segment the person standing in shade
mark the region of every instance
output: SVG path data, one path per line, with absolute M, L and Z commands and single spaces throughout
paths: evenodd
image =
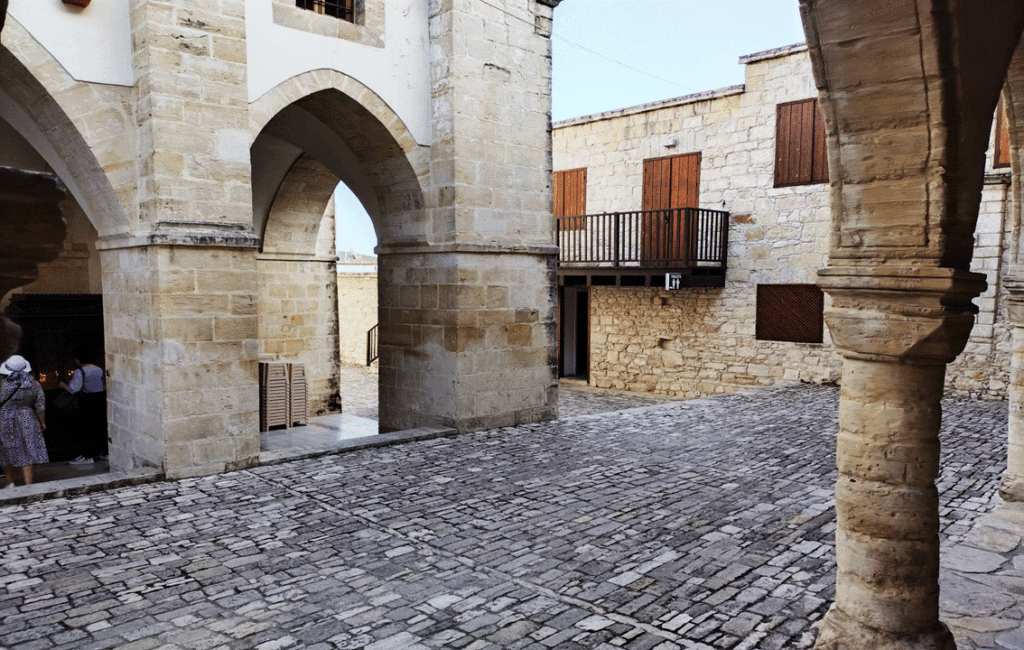
M 49 462 L 43 434 L 45 428 L 45 397 L 41 386 L 31 375 L 31 365 L 22 357 L 14 354 L 0 366 L 0 373 L 5 379 L 0 390 L 0 461 L 6 481 L 5 489 L 15 486 L 17 469 L 21 469 L 25 486 L 33 482 L 34 465 Z
M 75 362 L 78 366 L 68 383 L 61 382 L 59 386 L 69 393 L 79 395 L 79 404 L 76 414 L 81 417 L 83 453 L 68 462 L 72 464 L 91 464 L 98 458 L 106 458 L 107 452 L 105 373 L 102 368 L 93 363 L 91 358 L 83 351 L 75 352 Z

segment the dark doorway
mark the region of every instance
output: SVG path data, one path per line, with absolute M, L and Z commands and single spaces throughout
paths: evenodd
M 74 416 L 54 408 L 54 398 L 63 391 L 58 384 L 69 381 L 75 368 L 74 357 L 76 353 L 88 353 L 98 365 L 103 363 L 104 353 L 102 297 L 98 294 L 20 294 L 13 296 L 6 316 L 21 326 L 23 331 L 19 353 L 28 359 L 46 394 L 46 409 L 47 427 L 44 437 L 51 462 L 69 460 L 79 454 L 82 447 L 82 423 L 76 421 Z
M 589 380 L 589 295 L 587 286 L 562 286 L 560 294 L 560 377 L 582 380 Z

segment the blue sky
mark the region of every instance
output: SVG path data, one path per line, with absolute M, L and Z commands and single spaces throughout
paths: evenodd
M 743 67 L 737 62 L 740 56 L 804 41 L 796 0 L 565 0 L 554 11 L 552 117 L 557 121 L 743 83 Z M 376 241 L 368 215 L 345 187 L 336 193 L 339 249 L 371 254 Z

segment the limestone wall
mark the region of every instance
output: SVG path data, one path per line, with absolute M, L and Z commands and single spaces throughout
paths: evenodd
M 1011 243 L 1014 231 L 1010 207 L 1010 175 L 1006 174 L 989 174 L 983 189 L 978 222 L 975 233 L 975 247 L 971 270 L 987 274 L 988 289 L 973 302 L 980 307 L 966 348 L 948 368 L 946 382 L 947 392 L 960 396 L 1006 399 L 1010 375 L 1010 359 L 1012 352 L 1012 325 L 1007 316 L 1004 291 L 1000 283 L 1006 267 L 1011 263 Z
M 339 346 L 340 362 L 349 364 L 365 365 L 367 348 L 367 331 L 377 324 L 377 273 L 338 273 Z M 372 366 L 377 366 L 376 360 Z
M 835 382 L 840 376 L 840 357 L 834 352 L 826 328 L 823 344 L 760 341 L 755 338 L 757 285 L 762 284 L 812 284 L 828 261 L 830 222 L 828 183 L 774 188 L 776 104 L 816 97 L 808 55 L 801 46 L 746 57 L 745 86 L 557 123 L 553 135 L 554 170 L 587 168 L 587 214 L 641 209 L 643 159 L 701 151 L 700 206 L 730 212 L 728 270 L 724 289 L 688 288 L 671 292 L 653 288 L 598 286 L 590 288 L 590 384 L 597 386 L 693 397 L 785 382 Z M 1008 371 L 1009 332 L 999 306 L 998 278 L 1009 230 L 1003 183 L 994 181 L 985 188 L 973 269 L 989 273 L 990 290 L 975 302 L 982 308 L 967 352 L 948 370 L 947 387 L 953 394 L 1004 398 Z
M 314 260 L 294 261 L 271 259 L 261 256 L 257 264 L 259 291 L 258 296 L 259 336 L 263 352 L 303 363 L 305 367 L 309 394 L 309 414 L 315 415 L 338 410 L 338 304 L 335 263 Z
M 128 469 L 141 466 L 162 467 L 173 477 L 213 473 L 253 463 L 259 452 L 257 370 L 256 261 L 252 251 L 179 246 L 175 247 L 134 247 L 102 251 L 104 286 L 104 324 L 107 360 L 110 450 L 112 466 Z

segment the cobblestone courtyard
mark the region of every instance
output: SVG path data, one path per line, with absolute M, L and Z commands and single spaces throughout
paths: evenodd
M 0 646 L 11 650 L 111 648 L 149 649 L 330 648 L 378 650 L 469 649 L 591 650 L 808 648 L 834 595 L 833 496 L 837 388 L 796 386 L 681 402 L 564 388 L 561 420 L 261 467 L 213 477 L 147 484 L 0 508 L 2 567 L 0 574 Z M 947 400 L 943 434 L 942 512 L 944 620 L 955 624 L 960 648 L 1020 648 L 1024 567 L 1019 510 L 1004 514 L 994 491 L 1006 461 L 1006 403 Z M 638 403 L 652 406 L 600 413 Z

